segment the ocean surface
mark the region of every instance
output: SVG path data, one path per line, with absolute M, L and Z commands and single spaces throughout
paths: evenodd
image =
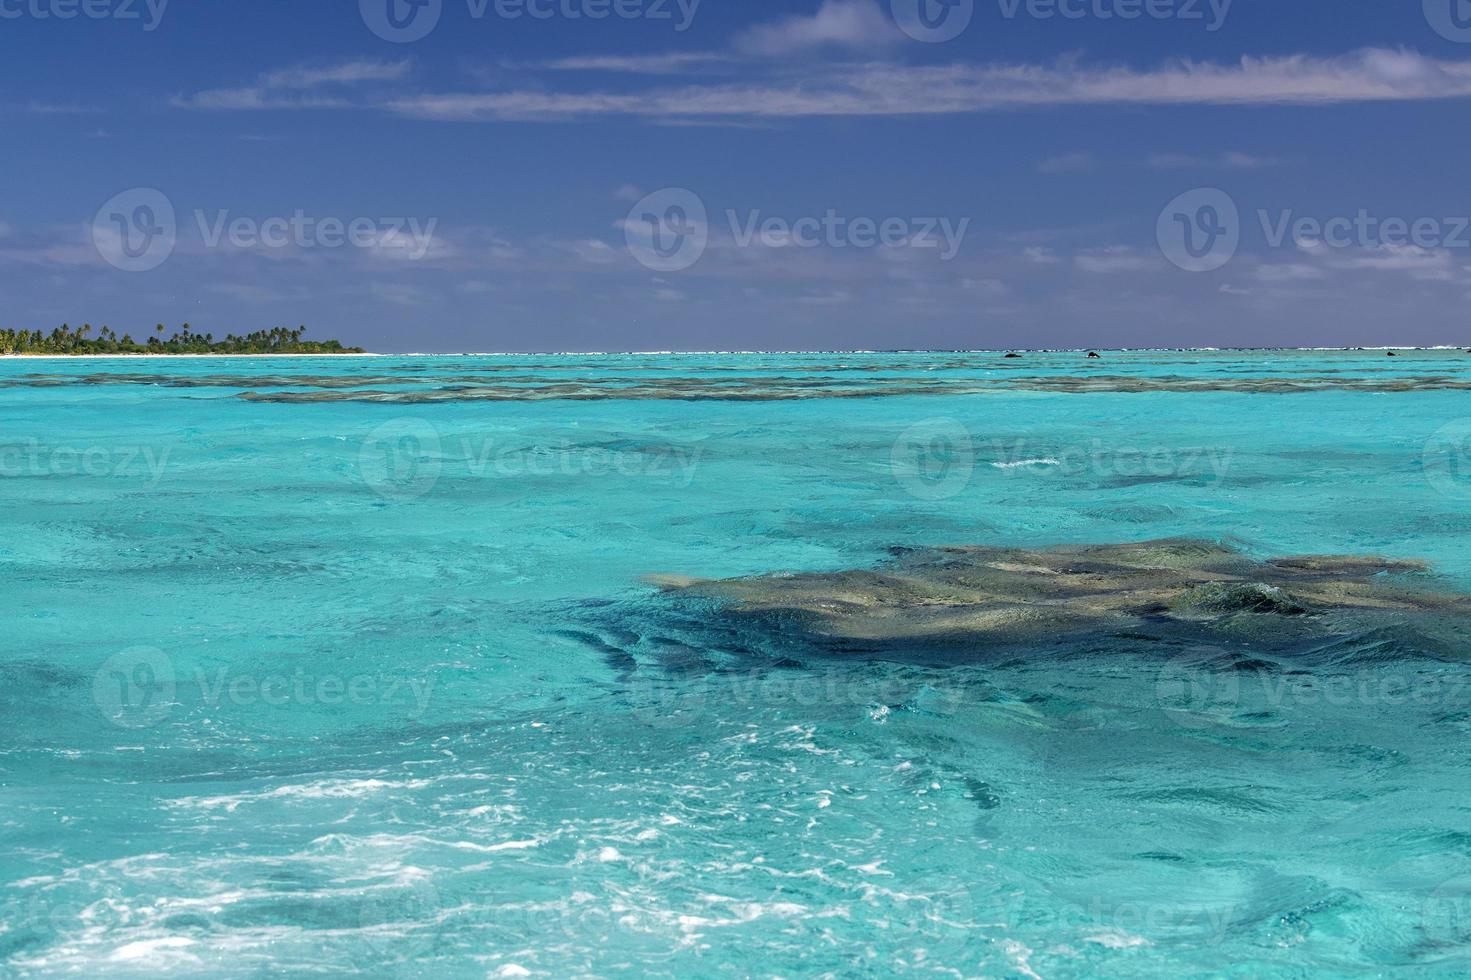
M 0 360 L 0 976 L 524 976 L 1453 977 L 1471 973 L 1471 642 L 1450 612 L 1471 589 L 1471 354 L 1455 351 L 1223 352 L 851 354 Z M 1171 539 L 1213 541 L 1257 562 L 1302 555 L 1378 556 L 1427 564 L 1394 577 L 1447 598 L 1329 640 L 1278 642 L 1279 624 L 1314 617 L 1248 608 L 1231 614 L 1241 629 L 1206 651 L 1153 629 L 1034 635 L 1024 642 L 832 641 L 800 614 L 746 615 L 680 591 L 685 581 L 838 572 L 857 582 L 917 549 L 952 546 L 1046 549 Z M 823 603 L 835 623 L 869 599 Z

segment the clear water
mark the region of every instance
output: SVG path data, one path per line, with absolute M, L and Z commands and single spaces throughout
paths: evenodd
M 643 580 L 655 572 L 704 576 L 872 567 L 903 545 L 1103 543 L 1185 535 L 1231 540 L 1252 554 L 1367 553 L 1429 560 L 1449 587 L 1469 590 L 1471 356 L 1460 352 L 1220 353 L 1076 355 L 806 355 L 0 361 L 0 726 L 0 973 L 19 976 L 299 975 L 460 976 L 927 974 L 958 976 L 1462 976 L 1471 968 L 1471 673 L 1464 664 L 1392 648 L 1284 675 L 1197 676 L 1103 637 L 1084 645 L 940 666 L 903 658 L 799 656 L 774 665 L 754 654 L 791 636 L 736 636 L 713 616 L 708 637 L 659 635 L 664 595 Z M 1050 389 L 1027 378 L 1173 379 L 1164 391 Z M 1243 380 L 1315 377 L 1311 391 L 1244 391 Z

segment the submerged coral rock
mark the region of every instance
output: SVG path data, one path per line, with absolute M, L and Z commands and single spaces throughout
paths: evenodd
M 1032 642 L 1082 634 L 1127 635 L 1137 638 L 1291 643 L 1328 640 L 1386 626 L 1410 625 L 1424 643 L 1442 653 L 1464 650 L 1471 598 L 1429 587 L 1421 563 L 1357 556 L 1316 556 L 1257 561 L 1221 544 L 1189 538 L 1136 543 L 1029 550 L 983 546 L 904 550 L 881 569 L 763 576 L 717 581 L 662 577 L 655 582 L 673 594 L 712 600 L 725 615 L 762 618 L 815 639 L 864 644 L 968 645 Z
M 1309 614 L 1309 608 L 1279 586 L 1251 582 L 1230 584 L 1215 583 L 1191 588 L 1172 603 L 1171 612 L 1177 615 L 1187 615 L 1192 612 L 1208 616 L 1238 612 L 1258 612 L 1293 616 Z

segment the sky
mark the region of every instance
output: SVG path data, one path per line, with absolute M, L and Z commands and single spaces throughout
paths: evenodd
M 0 328 L 41 329 L 86 323 L 146 336 L 157 322 L 223 334 L 286 325 L 383 352 L 914 349 L 1173 346 L 1471 345 L 1466 313 L 1471 294 L 1471 0 L 762 0 L 192 0 L 0 0 L 0 47 L 9 80 L 0 112 Z

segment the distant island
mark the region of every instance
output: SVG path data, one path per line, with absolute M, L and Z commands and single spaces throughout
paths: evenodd
M 155 334 L 140 343 L 125 333 L 121 338 L 107 326 L 95 331 L 89 324 L 75 329 L 65 324 L 47 334 L 37 330 L 0 330 L 0 355 L 78 355 L 138 354 L 171 355 L 214 354 L 244 355 L 265 354 L 363 354 L 363 349 L 344 347 L 338 340 L 304 341 L 305 326 L 294 330 L 278 328 L 253 332 L 242 336 L 230 334 L 218 342 L 211 333 L 196 333 L 187 322 L 181 329 L 165 339 L 163 324 L 155 326 Z

